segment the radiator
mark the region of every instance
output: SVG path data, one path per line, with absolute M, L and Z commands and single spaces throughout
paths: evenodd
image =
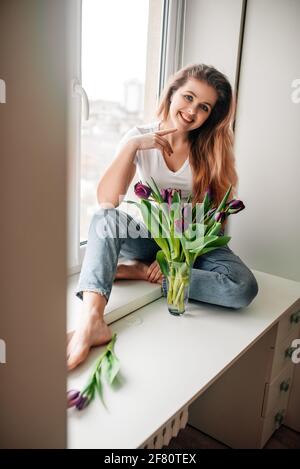
M 168 421 L 166 425 L 148 439 L 143 445 L 140 449 L 160 449 L 164 446 L 167 446 L 172 438 L 177 436 L 180 430 L 186 427 L 188 419 L 188 406 L 175 415 L 172 419 Z

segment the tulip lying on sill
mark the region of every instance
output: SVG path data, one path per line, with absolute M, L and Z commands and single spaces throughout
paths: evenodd
M 92 372 L 87 384 L 83 391 L 75 390 L 69 390 L 67 393 L 67 407 L 70 408 L 74 407 L 78 410 L 82 410 L 87 407 L 94 398 L 96 393 L 97 392 L 104 406 L 105 405 L 102 393 L 102 384 L 101 379 L 103 375 L 110 385 L 112 385 L 119 371 L 120 367 L 119 360 L 114 351 L 114 346 L 117 338 L 117 334 L 114 334 L 111 340 L 106 347 L 104 351 L 97 360 L 94 366 L 93 372 Z

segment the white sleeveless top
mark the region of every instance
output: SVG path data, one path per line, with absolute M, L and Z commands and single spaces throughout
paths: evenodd
M 137 150 L 134 161 L 137 167 L 139 177 L 144 184 L 152 177 L 155 181 L 160 189 L 172 188 L 181 189 L 182 193 L 182 198 L 185 200 L 192 191 L 192 172 L 188 157 L 183 164 L 178 171 L 174 172 L 169 169 L 166 164 L 163 156 L 161 150 L 154 148 L 153 149 L 141 150 Z M 160 121 L 156 121 L 156 122 L 139 126 L 135 126 L 126 133 L 121 140 L 117 148 L 117 152 L 131 137 L 157 131 L 159 130 Z

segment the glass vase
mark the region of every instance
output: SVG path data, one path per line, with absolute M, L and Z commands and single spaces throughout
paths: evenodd
M 185 311 L 188 300 L 192 266 L 184 262 L 180 262 L 172 261 L 168 263 L 169 265 L 169 272 L 167 278 L 167 299 L 168 309 L 171 314 L 176 315 L 182 315 Z

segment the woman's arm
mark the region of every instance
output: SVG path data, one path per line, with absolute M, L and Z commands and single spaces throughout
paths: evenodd
M 144 150 L 156 148 L 164 152 L 171 154 L 173 151 L 169 142 L 164 136 L 177 131 L 177 127 L 168 129 L 136 135 L 136 129 L 131 129 L 125 136 L 126 143 L 120 147 L 116 157 L 99 182 L 97 190 L 97 198 L 100 205 L 107 203 L 112 204 L 115 208 L 121 203 L 136 172 L 136 168 L 134 160 L 137 150 Z
M 136 172 L 136 165 L 133 163 L 136 152 L 138 148 L 138 145 L 134 138 L 132 138 L 126 142 L 126 143 L 119 151 L 112 163 L 107 169 L 99 181 L 97 189 L 97 198 L 99 205 L 108 203 L 116 207 L 121 203 Z

